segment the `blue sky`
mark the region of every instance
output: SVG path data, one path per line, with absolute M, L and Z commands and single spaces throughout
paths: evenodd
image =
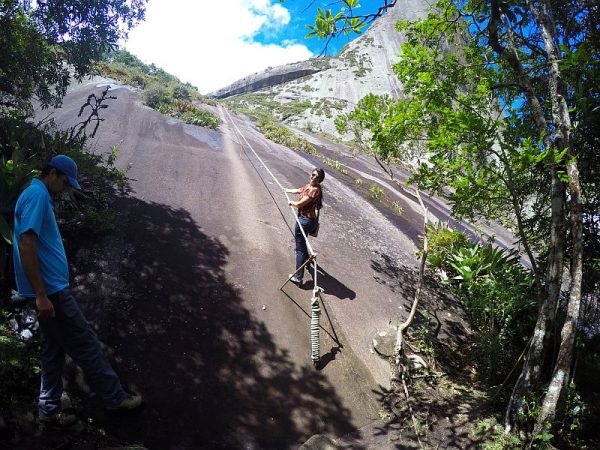
M 324 10 L 331 9 L 333 13 L 339 11 L 339 5 L 335 5 L 335 1 L 314 1 L 311 5 L 311 2 L 306 0 L 286 0 L 281 4 L 290 12 L 290 22 L 280 33 L 272 33 L 268 28 L 264 30 L 260 30 L 254 38 L 255 40 L 266 44 L 271 43 L 279 43 L 283 39 L 292 39 L 303 43 L 315 56 L 320 54 L 324 51 L 325 41 L 317 38 L 304 39 L 310 31 L 307 27 L 308 24 L 313 25 L 319 6 Z M 336 55 L 342 47 L 351 40 L 359 36 L 355 32 L 346 36 L 342 36 L 332 41 L 327 45 L 326 55 Z M 376 9 L 374 5 L 378 5 L 382 3 L 377 0 L 365 0 L 355 12 L 363 14 Z
M 280 65 L 305 60 L 318 55 L 323 50 L 324 42 L 317 39 L 303 39 L 308 32 L 306 25 L 314 22 L 317 6 L 338 10 L 337 2 L 316 0 L 310 9 L 306 10 L 309 0 L 246 0 L 148 0 L 146 20 L 131 31 L 124 47 L 147 63 L 153 63 L 196 87 L 205 94 L 225 86 L 247 75 Z M 329 45 L 327 54 L 335 54 L 350 38 L 342 37 Z M 365 0 L 360 12 L 371 10 L 381 3 L 377 0 Z

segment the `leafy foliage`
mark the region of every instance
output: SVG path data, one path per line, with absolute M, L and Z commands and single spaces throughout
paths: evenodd
M 150 85 L 145 91 L 143 95 L 145 104 L 150 107 L 154 109 L 158 109 L 161 105 L 167 103 L 169 100 L 169 96 L 167 91 L 165 87 L 159 84 Z
M 451 255 L 454 249 L 465 246 L 467 242 L 466 236 L 461 232 L 449 228 L 447 223 L 438 221 L 433 224 L 428 225 L 427 234 L 428 232 L 428 245 L 429 249 L 427 257 L 427 262 L 430 267 L 437 269 L 448 269 L 449 256 Z
M 31 111 L 30 99 L 35 96 L 43 107 L 60 105 L 72 77 L 79 80 L 92 71 L 94 61 L 99 59 L 103 53 L 117 46 L 118 41 L 126 36 L 129 29 L 144 17 L 145 0 L 85 0 L 77 2 L 76 6 L 71 2 L 32 2 L 25 0 L 0 0 L 0 108 L 11 108 Z
M 205 101 L 195 87 L 188 83 L 183 83 L 175 77 L 152 64 L 147 65 L 125 50 L 118 50 L 104 55 L 102 60 L 96 66 L 98 72 L 105 76 L 111 77 L 130 85 L 143 89 L 143 96 L 145 104 L 162 113 L 179 119 L 188 124 L 216 129 L 220 124 L 219 118 L 210 112 L 197 105 Z
M 310 31 L 306 36 L 308 38 L 317 36 L 320 39 L 341 33 L 347 35 L 353 32 L 359 34 L 366 23 L 358 18 L 349 16 L 345 14 L 349 9 L 350 13 L 353 9 L 360 8 L 357 0 L 342 0 L 345 5 L 337 14 L 333 15 L 330 9 L 325 10 L 318 8 L 315 20 L 315 25 L 307 25 Z
M 21 402 L 30 400 L 34 396 L 39 379 L 40 370 L 37 346 L 20 342 L 5 325 L 6 318 L 4 311 L 0 311 L 0 409 L 8 408 L 16 402 Z
M 532 274 L 522 266 L 516 251 L 507 251 L 489 244 L 485 245 L 469 242 L 463 234 L 444 225 L 429 227 L 428 236 L 430 245 L 427 260 L 431 267 L 445 270 L 460 299 L 464 306 L 476 335 L 477 349 L 477 357 L 482 375 L 490 382 L 502 381 L 511 368 L 517 355 L 521 352 L 532 329 L 536 305 Z
M 488 335 L 479 346 L 494 354 L 511 340 L 493 338 L 495 330 L 516 330 L 511 324 L 506 328 L 496 319 L 507 319 L 513 324 L 519 301 L 525 309 L 534 297 L 540 301 L 535 335 L 509 403 L 506 426 L 519 426 L 518 416 L 526 392 L 540 389 L 548 381 L 552 387 L 534 400 L 536 415 L 534 433 L 538 445 L 545 445 L 557 437 L 552 427 L 559 399 L 571 372 L 573 347 L 582 292 L 587 303 L 597 305 L 600 272 L 593 267 L 600 248 L 597 193 L 600 102 L 599 77 L 600 46 L 598 9 L 589 2 L 544 0 L 536 2 L 461 1 L 439 0 L 426 18 L 410 23 L 401 20 L 397 28 L 406 36 L 400 59 L 393 69 L 403 85 L 405 97 L 398 100 L 372 95 L 360 101 L 356 110 L 338 120 L 339 130 L 350 131 L 382 158 L 396 157 L 416 168 L 412 182 L 450 200 L 455 217 L 494 219 L 511 227 L 529 258 L 535 290 L 529 287 L 530 281 L 513 269 L 501 277 L 491 276 L 482 249 L 468 248 L 453 255 L 450 268 L 461 293 L 476 313 L 473 318 L 487 326 Z M 566 306 L 559 300 L 563 268 L 570 265 L 571 271 L 568 314 L 555 314 Z
M 191 103 L 179 100 L 167 101 L 162 103 L 156 108 L 160 113 L 176 117 L 188 124 L 216 129 L 220 125 L 220 121 L 218 117 L 206 110 L 198 107 Z
M 523 442 L 517 437 L 511 434 L 505 434 L 503 427 L 488 419 L 477 422 L 475 428 L 475 435 L 481 439 L 486 436 L 490 436 L 481 447 L 484 450 L 518 450 L 523 448 Z

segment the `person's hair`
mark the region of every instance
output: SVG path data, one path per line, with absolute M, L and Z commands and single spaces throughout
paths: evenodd
M 65 174 L 58 169 L 48 164 L 46 164 L 41 171 L 40 176 L 41 177 L 45 177 L 49 175 L 52 169 L 56 169 L 55 170 L 58 176 L 63 175 Z
M 323 181 L 325 177 L 325 173 L 323 169 L 321 168 L 316 168 L 316 166 L 313 170 L 313 172 L 317 172 L 318 176 L 319 177 L 317 177 L 320 183 L 323 182 Z
M 315 208 L 319 211 L 322 207 L 323 203 L 323 194 L 322 189 L 319 185 L 319 196 L 316 200 Z M 316 172 L 318 174 L 317 177 L 320 183 L 324 180 L 325 176 L 325 171 L 321 168 L 317 168 L 315 167 L 312 172 Z

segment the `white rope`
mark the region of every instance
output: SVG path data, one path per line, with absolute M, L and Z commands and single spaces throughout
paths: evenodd
M 230 122 L 235 129 L 237 135 L 241 137 L 245 142 L 247 146 L 254 154 L 260 162 L 277 184 L 283 191 L 289 204 L 290 199 L 285 189 L 253 148 L 239 129 L 233 120 L 228 110 L 223 108 L 229 118 Z M 290 206 L 290 208 L 294 213 L 295 219 L 298 225 L 306 243 L 309 251 L 309 255 L 311 256 L 315 254 L 300 222 L 298 216 L 294 207 Z M 316 275 L 315 276 L 315 286 L 316 284 Z M 316 274 L 316 268 L 314 273 Z
M 319 301 L 322 289 L 316 286 L 313 290 L 313 296 L 311 300 L 311 358 L 315 367 L 320 359 L 320 338 L 319 334 L 321 310 Z

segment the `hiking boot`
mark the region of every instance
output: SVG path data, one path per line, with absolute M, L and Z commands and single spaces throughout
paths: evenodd
M 143 402 L 142 396 L 138 395 L 129 395 L 118 404 L 114 406 L 108 406 L 107 409 L 110 410 L 132 410 L 137 408 L 141 406 Z
M 290 274 L 289 273 L 288 278 L 290 278 L 290 281 L 294 283 L 294 284 L 301 285 L 303 281 L 300 279 L 296 277 L 298 276 L 292 276 L 294 275 Z
M 75 414 L 72 414 L 60 412 L 60 413 L 54 415 L 48 416 L 40 414 L 39 417 L 40 422 L 46 425 L 57 425 L 63 427 L 67 427 L 73 424 L 78 420 Z

